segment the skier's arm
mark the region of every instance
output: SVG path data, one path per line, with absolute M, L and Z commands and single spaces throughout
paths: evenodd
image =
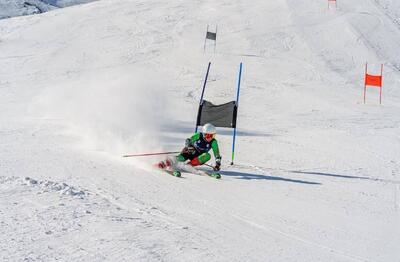
M 218 144 L 216 140 L 214 139 L 212 142 L 211 146 L 213 151 L 216 162 L 215 167 L 215 168 L 213 169 L 218 170 L 220 169 L 221 161 L 221 156 L 219 150 Z
M 200 139 L 200 133 L 195 133 L 195 134 L 191 136 L 192 137 L 186 139 L 185 144 L 186 147 L 191 146 L 192 146 L 194 142 Z
M 192 137 L 186 139 L 185 142 L 185 146 L 184 150 L 186 150 L 188 154 L 193 154 L 197 151 L 196 150 L 193 145 L 195 141 L 196 141 L 200 138 L 200 134 L 199 133 L 195 133 Z
M 217 160 L 217 158 L 221 158 L 219 150 L 219 147 L 217 141 L 214 139 L 211 144 L 212 149 L 214 154 L 214 156 Z

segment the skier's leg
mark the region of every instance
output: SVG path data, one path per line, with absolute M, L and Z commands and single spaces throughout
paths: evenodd
M 198 157 L 198 158 L 201 165 L 206 163 L 207 162 L 211 159 L 211 155 L 208 153 L 204 153 L 202 154 Z
M 186 162 L 188 160 L 192 160 L 192 159 L 197 157 L 198 156 L 198 152 L 197 151 L 191 152 L 188 151 L 187 148 L 184 148 L 180 154 L 176 156 L 176 160 L 179 162 Z
M 180 154 L 176 156 L 168 157 L 166 158 L 165 163 L 167 167 L 172 167 L 177 166 L 175 165 L 179 162 L 184 162 L 188 159 L 184 159 L 186 158 Z
M 181 153 L 175 157 L 178 162 L 184 162 L 189 158 L 186 157 Z
M 189 160 L 196 156 L 195 155 L 191 155 L 185 152 L 181 152 L 181 153 L 175 156 L 171 157 L 169 157 L 164 161 L 163 162 L 165 165 L 164 169 L 166 166 L 167 168 L 176 167 L 176 165 L 179 165 L 179 163 L 184 163 Z
M 161 160 L 158 164 L 158 167 L 162 169 L 174 167 L 177 162 L 184 162 L 189 159 L 189 156 L 183 152 L 179 154 L 179 155 L 171 157 L 167 157 L 166 160 L 162 161 Z
M 190 161 L 190 165 L 195 166 L 201 165 L 205 163 L 211 159 L 211 155 L 208 153 L 204 153 L 195 158 Z

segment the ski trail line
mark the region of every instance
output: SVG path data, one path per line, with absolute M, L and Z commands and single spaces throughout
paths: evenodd
M 250 220 L 237 215 L 233 215 L 233 217 L 243 222 L 260 229 L 266 231 L 268 231 L 276 233 L 286 237 L 290 239 L 298 241 L 306 244 L 311 245 L 335 254 L 352 260 L 353 261 L 370 261 L 365 258 L 347 254 L 343 252 L 325 245 L 319 244 L 313 241 L 305 239 L 293 234 L 286 233 L 280 230 L 275 229 L 270 226 L 261 225 L 254 222 Z
M 394 194 L 395 192 L 394 196 L 395 200 L 394 198 L 394 205 L 395 205 L 394 207 L 396 212 L 398 212 L 400 209 L 400 185 L 395 185 Z

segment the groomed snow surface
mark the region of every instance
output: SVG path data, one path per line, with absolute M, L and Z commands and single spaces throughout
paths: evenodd
M 40 14 L 0 19 L 0 261 L 382 261 L 400 261 L 400 41 L 399 4 L 397 0 L 338 1 L 338 8 L 328 8 L 326 0 L 252 0 L 191 1 L 171 0 L 102 0 Z M 162 158 L 121 158 L 123 154 L 181 149 L 185 138 L 193 132 L 202 84 L 208 61 L 212 62 L 205 98 L 217 104 L 234 100 L 239 63 L 243 62 L 242 92 L 240 98 L 235 165 L 230 166 L 231 130 L 219 128 L 217 136 L 223 156 L 222 180 L 184 173 L 180 179 L 161 173 L 151 166 Z M 362 103 L 365 62 L 369 63 L 370 74 L 378 74 L 384 62 L 383 99 L 379 106 L 379 88 L 368 88 L 366 104 Z M 218 26 L 217 45 L 215 54 L 211 42 L 203 52 L 204 37 L 207 24 L 213 29 Z
M 96 0 L 0 0 L 0 19 L 8 18 L 17 16 L 28 15 L 36 14 L 50 11 L 59 8 L 80 4 L 91 2 Z

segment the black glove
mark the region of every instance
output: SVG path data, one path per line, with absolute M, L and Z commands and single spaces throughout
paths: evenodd
M 185 153 L 190 155 L 194 155 L 196 153 L 196 149 L 192 146 L 188 145 L 190 146 L 185 147 L 182 151 L 182 153 Z
M 188 146 L 187 149 L 189 154 L 195 154 L 196 153 L 196 149 L 192 146 Z
M 220 170 L 221 162 L 221 157 L 217 157 L 216 159 L 216 163 L 214 169 L 215 171 L 219 171 Z
M 188 137 L 185 141 L 185 147 L 187 147 L 191 146 L 191 139 L 189 138 Z

